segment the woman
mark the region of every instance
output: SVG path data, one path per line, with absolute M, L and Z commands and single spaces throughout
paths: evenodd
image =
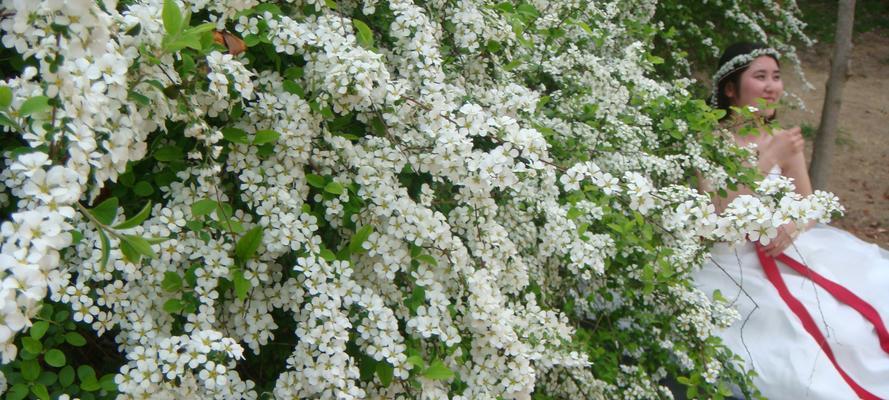
M 719 290 L 725 298 L 732 299 L 742 319 L 719 334 L 726 345 L 745 360 L 747 367 L 757 371 L 755 381 L 762 394 L 771 399 L 889 399 L 889 333 L 884 329 L 889 320 L 889 253 L 875 245 L 861 241 L 844 231 L 824 225 L 797 226 L 791 223 L 781 227 L 776 238 L 764 247 L 749 243 L 734 247 L 718 243 L 711 252 L 711 260 L 694 276 L 697 287 L 709 294 Z M 784 92 L 777 52 L 762 45 L 739 43 L 727 48 L 714 79 L 713 105 L 728 112 L 727 119 L 735 119 L 730 107 L 757 107 L 759 116 L 769 120 L 775 117 L 774 107 L 760 107 L 777 103 Z M 807 173 L 800 130 L 795 128 L 745 137 L 734 135 L 741 146 L 755 141 L 759 153 L 758 168 L 766 175 L 783 175 L 794 179 L 797 192 L 805 196 L 812 191 Z M 724 199 L 715 198 L 718 207 L 723 207 L 736 195 L 750 191 L 744 188 Z

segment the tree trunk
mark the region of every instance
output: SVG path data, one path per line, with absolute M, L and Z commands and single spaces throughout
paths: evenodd
M 837 26 L 830 74 L 826 86 L 826 93 L 822 110 L 821 121 L 815 140 L 813 154 L 809 172 L 813 188 L 825 190 L 831 171 L 831 161 L 836 142 L 839 115 L 841 104 L 843 87 L 847 78 L 848 60 L 852 45 L 852 35 L 854 18 L 855 0 L 839 0 Z

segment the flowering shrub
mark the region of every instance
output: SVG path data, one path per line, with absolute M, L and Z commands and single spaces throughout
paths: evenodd
M 776 226 L 791 220 L 825 219 L 838 207 L 830 194 L 796 197 L 788 181 L 762 183 L 756 195 L 740 197 L 719 217 L 708 196 L 696 191 L 698 174 L 721 192 L 755 182 L 758 174 L 744 163 L 753 153 L 735 146 L 715 126 L 721 115 L 689 95 L 690 80 L 659 80 L 654 72 L 655 3 L 433 1 L 227 1 L 7 1 L 3 1 L 2 40 L 11 63 L 0 92 L 3 139 L 0 322 L 3 386 L 11 398 L 70 396 L 85 398 L 456 398 L 651 398 L 669 395 L 663 379 L 672 375 L 694 395 L 718 398 L 734 383 L 751 392 L 748 375 L 710 332 L 738 317 L 726 304 L 692 288 L 687 273 L 702 263 L 713 240 L 741 241 L 750 233 L 766 242 Z M 234 51 L 241 38 L 246 52 Z

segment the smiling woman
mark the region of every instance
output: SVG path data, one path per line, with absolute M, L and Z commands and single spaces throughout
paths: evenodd
M 732 115 L 731 105 L 758 105 L 758 99 L 762 99 L 770 103 L 775 103 L 783 92 L 783 85 L 777 51 L 760 44 L 746 43 L 736 43 L 726 49 L 719 62 L 720 67 L 713 78 L 714 86 L 710 105 L 727 111 L 725 119 Z M 774 110 L 761 110 L 761 116 L 773 118 L 775 114 Z
M 756 58 L 752 61 L 747 69 L 741 74 L 739 87 L 737 87 L 731 82 L 725 87 L 726 95 L 734 100 L 737 104 L 756 104 L 758 99 L 762 99 L 771 104 L 775 103 L 783 90 L 783 83 L 780 76 L 780 68 L 777 61 L 772 56 L 764 55 Z M 767 117 L 773 117 L 775 113 L 775 109 L 765 109 L 760 111 Z
M 713 249 L 710 260 L 695 276 L 696 286 L 708 293 L 719 292 L 724 296 L 735 299 L 734 304 L 743 318 L 718 334 L 732 350 L 743 357 L 747 366 L 758 373 L 755 382 L 764 395 L 771 398 L 833 399 L 846 398 L 876 399 L 889 397 L 889 385 L 885 379 L 889 371 L 889 334 L 881 317 L 889 316 L 889 303 L 883 293 L 889 282 L 889 256 L 877 246 L 863 242 L 843 231 L 822 225 L 787 223 L 766 231 L 737 248 L 718 243 Z M 772 121 L 776 113 L 772 105 L 780 100 L 783 90 L 777 52 L 760 45 L 742 43 L 729 47 L 721 60 L 721 67 L 714 77 L 714 105 L 728 111 L 724 120 L 737 127 L 744 118 L 730 108 L 757 107 L 752 116 Z M 806 172 L 799 127 L 770 133 L 764 128 L 753 128 L 752 134 L 742 135 L 735 131 L 734 140 L 740 145 L 755 144 L 760 151 L 757 167 L 769 178 L 757 191 L 769 185 L 796 185 L 791 197 L 812 195 L 812 190 Z M 728 194 L 729 199 L 743 197 L 753 192 L 749 187 Z M 728 202 L 717 198 L 716 204 Z

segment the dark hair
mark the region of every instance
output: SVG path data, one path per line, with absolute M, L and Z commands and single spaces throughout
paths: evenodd
M 726 110 L 726 114 L 723 119 L 728 118 L 731 114 L 731 108 L 732 102 L 725 92 L 726 86 L 731 82 L 734 86 L 737 92 L 740 87 L 740 78 L 742 74 L 749 66 L 749 62 L 748 64 L 738 68 L 725 75 L 717 82 L 712 82 L 716 89 L 714 92 L 715 99 L 711 99 L 711 105 L 715 105 L 715 108 Z M 769 48 L 765 45 L 760 43 L 738 42 L 727 47 L 719 60 L 717 71 L 730 61 L 737 56 L 750 53 L 756 50 Z M 766 54 L 770 57 L 780 66 L 780 62 L 775 56 Z

